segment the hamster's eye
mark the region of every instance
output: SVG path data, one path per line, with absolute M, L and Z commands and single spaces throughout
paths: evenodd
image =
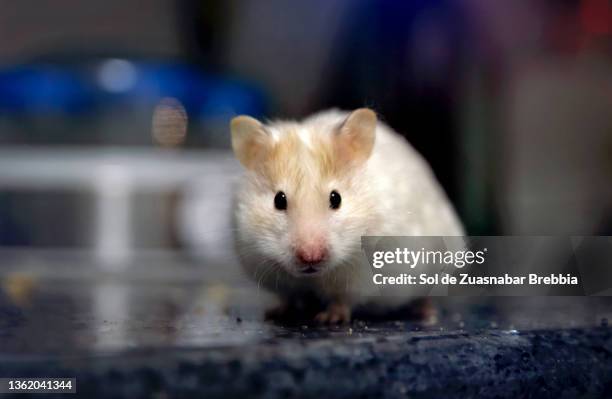
M 340 207 L 341 201 L 341 197 L 339 193 L 337 191 L 333 190 L 330 194 L 330 198 L 329 196 L 330 202 L 330 208 L 333 209 L 337 209 Z
M 280 191 L 276 193 L 274 200 L 274 204 L 276 209 L 281 210 L 286 210 L 287 208 L 287 199 L 285 193 L 281 191 Z

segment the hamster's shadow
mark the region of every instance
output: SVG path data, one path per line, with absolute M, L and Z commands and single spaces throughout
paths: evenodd
M 429 325 L 437 323 L 437 305 L 429 298 L 425 297 L 416 299 L 404 305 L 393 307 L 383 307 L 370 304 L 366 305 L 361 305 L 354 308 L 352 314 L 352 323 L 361 322 L 365 322 L 380 323 L 392 321 L 407 321 Z M 273 309 L 266 313 L 266 321 L 282 326 L 293 327 L 308 325 L 316 325 L 315 316 L 325 308 L 327 304 L 319 299 L 312 297 L 301 297 L 290 302 L 281 308 Z

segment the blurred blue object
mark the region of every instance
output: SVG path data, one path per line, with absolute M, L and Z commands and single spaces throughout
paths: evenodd
M 163 97 L 173 97 L 179 100 L 187 110 L 189 114 L 196 117 L 210 117 L 219 112 L 237 114 L 245 113 L 258 116 L 264 113 L 265 103 L 263 94 L 252 86 L 239 80 L 225 79 L 205 73 L 197 68 L 190 65 L 180 64 L 169 65 L 163 64 L 134 64 L 137 76 L 137 80 L 132 89 L 124 93 L 125 98 L 147 103 L 152 99 L 156 101 Z
M 20 114 L 31 113 L 52 113 L 63 112 L 67 113 L 78 112 L 85 112 L 93 106 L 94 92 L 76 73 L 56 67 L 36 66 L 24 66 L 0 72 L 0 112 Z
M 39 63 L 14 67 L 0 71 L 0 118 L 23 122 L 13 134 L 19 142 L 28 142 L 28 136 L 45 136 L 47 132 L 36 132 L 38 124 L 28 128 L 27 121 L 53 118 L 53 124 L 60 120 L 60 126 L 53 135 L 53 140 L 63 140 L 57 136 L 70 137 L 71 121 L 88 119 L 87 128 L 104 125 L 110 119 L 123 120 L 124 125 L 142 130 L 143 126 L 139 121 L 146 119 L 143 114 L 149 114 L 162 98 L 170 97 L 180 102 L 187 112 L 190 122 L 198 126 L 206 126 L 202 121 L 225 120 L 236 114 L 249 114 L 257 117 L 264 115 L 267 101 L 263 92 L 247 82 L 238 79 L 219 76 L 208 73 L 197 66 L 178 62 L 154 62 L 125 59 L 107 58 L 73 63 Z M 139 118 L 129 113 L 139 109 Z M 201 129 L 195 135 L 208 134 Z M 0 131 L 0 136 L 6 136 L 7 131 Z M 48 131 L 53 129 L 49 124 Z M 70 143 L 70 139 L 62 141 Z

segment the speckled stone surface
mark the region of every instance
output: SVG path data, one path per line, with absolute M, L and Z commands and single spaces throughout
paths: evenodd
M 65 357 L 60 359 L 15 359 L 1 362 L 0 373 L 4 375 L 18 372 L 20 376 L 76 376 L 79 395 L 83 397 L 257 397 L 276 398 L 299 397 L 361 397 L 384 398 L 416 397 L 429 398 L 443 397 L 506 398 L 529 397 L 537 398 L 556 397 L 610 397 L 612 393 L 612 330 L 607 327 L 553 331 L 546 330 L 526 332 L 509 331 L 418 333 L 396 333 L 345 340 L 339 339 L 288 340 L 265 342 L 245 347 L 134 350 L 119 354 Z
M 270 299 L 250 285 L 230 287 L 191 278 L 180 280 L 132 277 L 112 278 L 107 276 L 35 278 L 27 275 L 4 275 L 0 282 L 0 377 L 77 377 L 77 397 L 150 398 L 234 397 L 279 398 L 303 397 L 364 398 L 537 398 L 612 397 L 612 326 L 612 301 L 608 298 L 556 297 L 536 298 L 436 298 L 440 318 L 436 324 L 426 326 L 406 321 L 395 315 L 387 320 L 355 320 L 351 325 L 340 327 L 315 327 L 311 325 L 278 326 L 262 321 L 263 310 L 270 305 Z M 21 393 L 16 398 L 29 397 Z

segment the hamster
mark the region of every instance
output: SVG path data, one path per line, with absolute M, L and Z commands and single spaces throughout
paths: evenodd
M 265 124 L 248 116 L 236 116 L 230 123 L 232 147 L 245 172 L 235 196 L 235 246 L 243 268 L 258 284 L 277 294 L 285 306 L 299 296 L 314 296 L 324 304 L 314 319 L 324 324 L 350 321 L 352 308 L 366 299 L 371 301 L 371 269 L 361 250 L 361 235 L 380 236 L 460 236 L 465 233 L 453 207 L 424 159 L 404 138 L 380 121 L 371 109 L 361 108 L 350 113 L 334 110 L 320 112 L 300 121 L 275 121 Z

